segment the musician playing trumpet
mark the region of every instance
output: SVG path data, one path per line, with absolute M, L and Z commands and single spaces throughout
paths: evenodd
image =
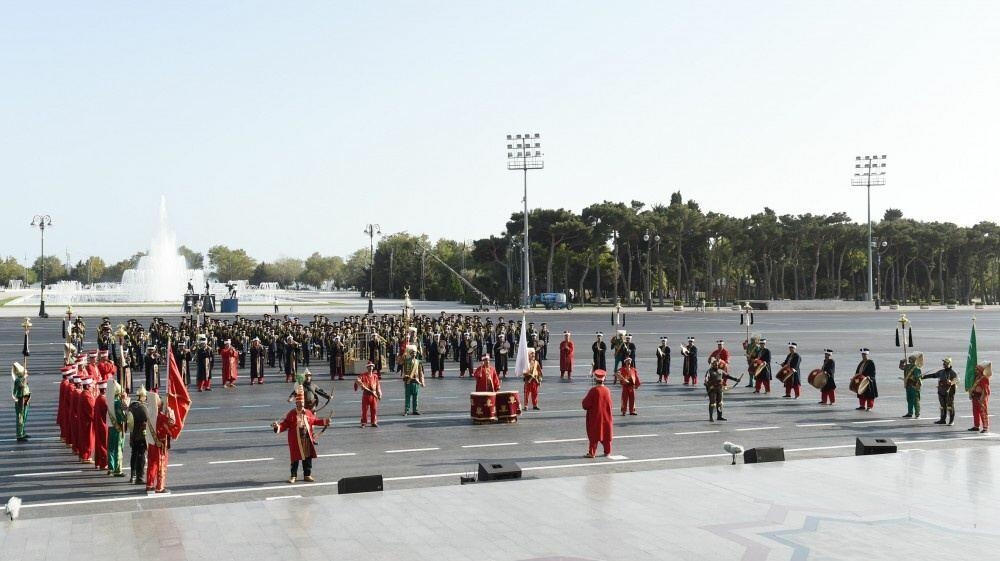
M 525 409 L 531 404 L 533 410 L 539 410 L 538 403 L 538 395 L 539 387 L 543 379 L 542 366 L 537 360 L 535 350 L 529 347 L 528 350 L 528 360 L 526 368 L 523 373 L 524 385 L 524 399 Z
M 371 427 L 378 427 L 377 418 L 378 408 L 378 404 L 382 396 L 379 376 L 375 371 L 375 364 L 369 361 L 367 365 L 367 372 L 359 375 L 354 384 L 354 391 L 362 390 L 361 411 L 361 416 L 360 427 L 363 428 L 368 424 L 370 418 Z
M 418 355 L 418 349 L 416 345 L 411 344 L 406 347 L 406 353 L 403 364 L 404 399 L 404 416 L 409 414 L 410 406 L 412 400 L 412 409 L 414 415 L 420 415 L 418 408 L 418 399 L 419 389 L 425 385 L 422 363 Z
M 637 415 L 635 403 L 635 391 L 641 384 L 637 370 L 631 357 L 625 357 L 622 366 L 616 375 L 622 389 L 621 400 L 621 412 L 623 416 L 627 413 L 631 415 Z

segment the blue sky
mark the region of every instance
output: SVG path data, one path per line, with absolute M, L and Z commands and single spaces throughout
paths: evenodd
M 677 189 L 708 209 L 743 216 L 769 206 L 781 213 L 844 211 L 863 222 L 865 193 L 850 186 L 855 154 L 888 154 L 888 185 L 873 192 L 873 217 L 894 206 L 910 217 L 970 224 L 996 218 L 1000 111 L 1000 3 L 994 2 L 323 2 L 19 3 L 0 7 L 0 131 L 0 179 L 5 217 L 0 254 L 35 258 L 39 234 L 26 226 L 35 212 L 49 212 L 56 225 L 47 235 L 47 249 L 77 259 L 94 253 L 114 261 L 146 247 L 154 226 L 160 193 L 165 194 L 179 242 L 202 251 L 217 243 L 243 248 L 259 258 L 303 257 L 313 252 L 344 255 L 367 244 L 363 226 L 374 221 L 386 232 L 426 233 L 433 238 L 472 239 L 501 231 L 510 213 L 520 208 L 521 177 L 505 169 L 505 133 L 542 132 L 546 169 L 529 175 L 529 204 L 577 209 L 603 199 L 665 203 Z

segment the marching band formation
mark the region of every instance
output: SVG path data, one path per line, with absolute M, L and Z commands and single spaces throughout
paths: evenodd
M 314 382 L 312 368 L 336 381 L 352 375 L 354 392 L 361 392 L 360 427 L 378 427 L 383 377 L 396 374 L 403 383 L 403 415 L 420 415 L 419 398 L 428 369 L 432 378 L 443 378 L 447 359 L 457 364 L 459 379 L 468 375 L 475 385 L 469 396 L 473 423 L 514 423 L 526 411 L 539 409 L 544 364 L 551 336 L 548 325 L 509 320 L 441 312 L 440 316 L 349 316 L 338 322 L 317 314 L 306 324 L 293 317 L 252 319 L 238 316 L 231 321 L 201 316 L 183 317 L 176 326 L 157 317 L 145 328 L 134 318 L 114 330 L 106 317 L 97 329 L 96 349 L 84 351 L 86 326 L 81 317 L 64 321 L 64 363 L 56 418 L 61 440 L 79 459 L 112 477 L 124 477 L 123 454 L 126 439 L 131 446 L 130 481 L 152 492 L 166 492 L 166 467 L 175 418 L 161 391 L 168 362 L 174 362 L 184 385 L 196 387 L 199 392 L 211 391 L 217 361 L 224 390 L 237 391 L 241 371 L 249 370 L 250 387 L 264 384 L 266 369 L 273 369 L 295 387 L 287 399 L 296 406 L 271 425 L 276 433 L 287 432 L 291 469 L 289 483 L 296 482 L 300 462 L 304 481 L 312 481 L 312 459 L 317 457 L 315 426 L 325 431 L 332 419 L 317 416 L 333 397 Z M 611 453 L 614 405 L 608 382 L 620 386 L 620 415 L 638 415 L 637 392 L 643 386 L 637 366 L 638 351 L 631 334 L 619 328 L 606 344 L 600 331 L 591 345 L 590 389 L 583 401 L 589 445 L 586 457 L 594 457 L 600 442 L 606 455 Z M 801 398 L 803 360 L 794 341 L 788 342 L 786 355 L 779 363 L 773 359 L 765 337 L 748 333 L 742 344 L 746 369 L 738 368 L 724 340 L 716 339 L 702 383 L 707 396 L 710 422 L 723 421 L 724 395 L 749 375 L 746 386 L 755 394 L 770 394 L 772 378 L 783 385 L 785 399 Z M 923 374 L 924 354 L 912 351 L 898 366 L 906 393 L 908 418 L 920 418 L 922 380 L 936 379 L 940 410 L 939 424 L 953 426 L 958 379 L 950 358 L 943 358 L 941 370 Z M 858 411 L 872 411 L 878 398 L 877 371 L 868 348 L 862 348 L 848 388 L 858 399 Z M 974 431 L 989 431 L 990 362 L 977 363 L 973 380 L 967 389 L 972 405 Z M 25 365 L 13 363 L 12 372 L 18 442 L 28 442 L 26 427 L 30 397 L 27 366 L 29 321 L 25 323 Z M 806 382 L 820 392 L 819 405 L 836 404 L 834 349 L 826 348 L 820 366 L 807 373 Z M 679 349 L 683 386 L 699 386 L 698 349 L 692 336 Z M 560 379 L 572 381 L 575 347 L 571 333 L 565 330 L 558 345 Z M 665 336 L 654 350 L 657 384 L 670 384 L 671 349 Z M 508 375 L 514 368 L 524 384 L 518 389 L 505 388 Z M 524 358 L 517 356 L 522 327 L 527 344 Z M 612 376 L 607 369 L 609 350 L 613 360 Z

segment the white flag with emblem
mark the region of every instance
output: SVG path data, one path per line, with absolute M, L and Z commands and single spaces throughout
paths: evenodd
M 516 375 L 521 375 L 527 370 L 528 364 L 528 360 L 527 355 L 528 351 L 527 336 L 526 322 L 524 314 L 522 314 L 522 318 L 517 355 L 515 366 Z

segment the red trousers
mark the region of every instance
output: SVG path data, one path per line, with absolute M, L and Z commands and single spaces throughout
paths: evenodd
M 768 394 L 771 390 L 770 385 L 770 380 L 765 378 L 758 378 L 755 384 L 755 392 L 758 393 L 760 392 L 762 385 L 765 390 Z
M 835 390 L 823 390 L 821 393 L 821 402 L 824 403 L 835 404 Z
M 162 491 L 165 489 L 168 457 L 167 449 L 154 445 L 147 446 L 147 462 L 146 485 L 146 491 L 151 490 Z
M 690 384 L 693 385 L 697 385 L 698 378 L 697 374 L 692 374 L 694 375 L 684 375 L 684 385 L 688 385 L 690 379 Z
M 790 397 L 793 392 L 796 398 L 800 396 L 801 386 L 796 384 L 785 384 L 785 395 Z
M 859 395 L 859 406 L 864 407 L 867 409 L 873 409 L 875 400 L 872 398 L 866 398 Z
M 362 397 L 361 404 L 361 423 L 367 425 L 369 417 L 372 424 L 377 424 L 377 417 L 378 401 L 373 394 L 365 392 Z
M 201 390 L 206 390 L 210 389 L 211 385 L 211 381 L 208 377 L 205 380 L 198 382 L 198 389 Z
M 981 402 L 975 399 L 972 400 L 973 425 L 984 429 L 989 429 L 988 408 L 988 397 L 982 400 Z
M 636 409 L 635 406 L 635 390 L 633 386 L 622 386 L 621 406 L 621 410 L 623 414 L 627 412 L 634 413 Z
M 538 396 L 539 384 L 535 381 L 529 381 L 524 383 L 524 403 L 526 408 L 530 402 L 532 407 L 537 407 L 538 401 Z
M 605 455 L 610 455 L 612 452 L 611 443 L 611 439 L 606 439 L 608 440 L 600 441 Z M 588 451 L 589 455 L 596 456 L 596 453 L 598 441 L 596 440 L 589 440 L 589 446 Z

